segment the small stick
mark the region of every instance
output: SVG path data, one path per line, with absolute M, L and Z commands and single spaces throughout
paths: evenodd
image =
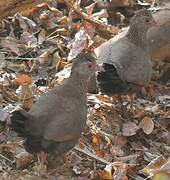
M 96 28 L 96 30 L 105 30 L 106 34 L 105 32 L 105 38 L 109 39 L 115 35 L 115 34 L 108 30 L 107 26 L 101 23 L 96 21 L 89 17 L 86 13 L 82 12 L 81 11 L 78 7 L 74 7 L 74 6 L 71 2 L 67 0 L 63 0 L 63 1 L 69 8 L 73 9 L 75 13 L 79 15 L 82 19 L 91 24 L 95 26 Z M 101 34 L 100 34 L 101 36 L 103 35 Z
M 99 157 L 92 153 L 86 150 L 84 150 L 76 146 L 75 148 L 74 146 L 74 149 L 92 158 L 104 164 L 105 165 L 109 165 L 113 162 L 109 162 L 105 160 L 104 159 Z M 130 175 L 127 176 L 129 176 L 134 180 L 141 180 L 144 179 L 139 176 L 134 177 Z
M 75 148 L 74 146 L 74 149 L 92 158 L 106 165 L 108 165 L 112 163 L 105 160 L 104 159 L 97 156 L 89 151 L 82 149 L 76 146 Z
M 12 161 L 6 157 L 1 154 L 0 153 L 0 157 L 1 157 L 6 160 L 12 164 L 13 164 L 13 161 Z
M 117 161 L 121 161 L 122 162 L 123 161 L 124 162 L 132 160 L 132 159 L 136 159 L 139 155 L 135 154 L 134 155 L 130 155 L 122 157 L 115 157 L 116 162 Z

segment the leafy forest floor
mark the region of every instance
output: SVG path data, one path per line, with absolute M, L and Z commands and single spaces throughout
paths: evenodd
M 87 42 L 94 49 L 124 29 L 129 24 L 129 20 L 135 11 L 143 7 L 152 8 L 152 11 L 156 11 L 159 6 L 154 5 L 154 0 L 141 1 L 129 0 L 96 1 L 91 0 L 71 1 L 60 0 L 56 1 L 49 0 L 35 7 L 16 14 L 12 17 L 8 17 L 0 22 L 0 133 L 0 180 L 36 180 L 40 179 L 59 180 L 73 179 L 77 180 L 96 179 L 109 179 L 122 180 L 131 179 L 142 180 L 154 176 L 154 180 L 166 180 L 170 179 L 170 161 L 169 157 L 170 151 L 170 71 L 164 68 L 168 66 L 165 62 L 160 62 L 161 66 L 157 66 L 154 70 L 156 75 L 154 76 L 149 88 L 142 88 L 140 93 L 137 93 L 134 102 L 132 100 L 132 95 L 117 97 L 110 97 L 98 94 L 88 94 L 88 118 L 86 127 L 75 149 L 70 151 L 67 155 L 69 163 L 63 163 L 62 157 L 56 157 L 55 154 L 50 154 L 48 158 L 48 168 L 46 176 L 40 178 L 38 172 L 39 165 L 36 158 L 26 152 L 22 145 L 23 139 L 18 137 L 16 133 L 9 128 L 10 114 L 19 106 L 25 109 L 29 109 L 39 96 L 61 82 L 69 76 L 71 63 L 71 59 L 81 51 Z

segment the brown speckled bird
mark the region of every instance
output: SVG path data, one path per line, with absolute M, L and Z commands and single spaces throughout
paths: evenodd
M 83 51 L 75 59 L 71 70 L 71 74 L 69 78 L 61 85 L 48 92 L 41 96 L 28 112 L 21 110 L 16 111 L 12 113 L 11 120 L 11 125 L 14 130 L 21 136 L 25 138 L 24 146 L 27 151 L 33 154 L 38 153 L 43 156 L 44 153 L 48 153 L 54 151 L 58 154 L 62 154 L 68 151 L 75 146 L 84 128 L 86 122 L 87 114 L 87 81 L 94 73 L 99 67 L 96 63 L 95 54 Z M 43 161 L 44 157 L 40 157 Z
M 127 93 L 132 89 L 133 85 L 146 86 L 149 82 L 151 78 L 152 72 L 152 66 L 147 39 L 146 35 L 149 28 L 156 25 L 155 21 L 149 11 L 145 9 L 137 11 L 135 15 L 131 18 L 130 23 L 130 27 L 128 31 L 120 37 L 121 36 L 116 36 L 110 40 L 100 46 L 100 47 L 96 48 L 95 52 L 98 57 L 98 64 L 102 64 L 105 71 L 99 72 L 97 75 L 97 81 L 99 88 L 101 92 L 108 95 L 123 94 Z

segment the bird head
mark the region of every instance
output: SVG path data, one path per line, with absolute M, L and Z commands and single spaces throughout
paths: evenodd
M 134 16 L 131 18 L 130 23 L 132 25 L 137 25 L 138 27 L 141 31 L 144 30 L 148 30 L 150 27 L 155 26 L 157 25 L 155 20 L 154 19 L 152 15 L 147 9 L 144 8 L 136 12 Z
M 96 61 L 97 57 L 95 53 L 94 52 L 90 52 L 86 50 L 84 50 L 74 59 L 72 69 L 72 73 L 75 73 L 81 77 L 84 77 L 88 79 L 89 78 L 97 71 L 102 71 L 102 66 L 98 65 Z

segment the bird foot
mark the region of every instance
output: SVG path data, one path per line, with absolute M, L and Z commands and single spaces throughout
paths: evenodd
M 43 151 L 41 151 L 38 155 L 39 166 L 38 171 L 39 175 L 42 176 L 46 176 L 47 174 L 47 156 L 45 152 Z
M 40 164 L 39 169 L 38 167 L 38 172 L 39 176 L 44 177 L 48 176 L 47 175 L 47 166 L 44 164 Z

